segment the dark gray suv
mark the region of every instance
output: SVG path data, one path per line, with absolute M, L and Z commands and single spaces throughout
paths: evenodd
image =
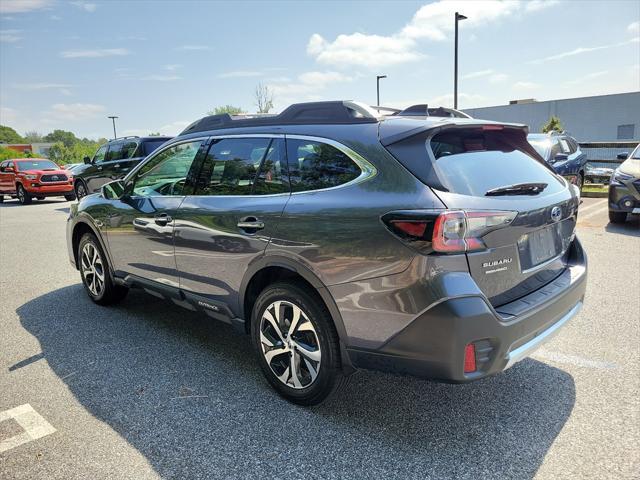
M 271 385 L 288 400 L 309 405 L 321 402 L 358 368 L 385 370 L 452 382 L 467 382 L 503 371 L 538 347 L 578 312 L 583 302 L 587 278 L 585 253 L 574 233 L 579 201 L 577 189 L 552 170 L 527 141 L 526 126 L 457 118 L 383 116 L 359 103 L 338 101 L 292 105 L 277 116 L 256 118 L 204 117 L 151 155 L 122 180 L 112 182 L 72 207 L 67 229 L 70 260 L 78 270 L 91 300 L 105 306 L 123 298 L 130 287 L 142 288 L 179 305 L 227 323 L 251 337 L 260 366 Z

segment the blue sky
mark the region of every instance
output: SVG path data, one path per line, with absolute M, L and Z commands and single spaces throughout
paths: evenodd
M 0 0 L 0 123 L 14 127 L 21 133 L 31 129 L 46 133 L 58 127 L 92 138 L 111 136 L 110 115 L 118 115 L 118 134 L 175 133 L 217 105 L 232 104 L 255 112 L 253 90 L 260 81 L 274 91 L 277 112 L 292 102 L 327 99 L 353 99 L 375 104 L 375 74 L 385 74 L 389 77 L 381 81 L 381 104 L 400 107 L 415 103 L 452 106 L 453 13 L 457 10 L 470 18 L 460 23 L 460 61 L 459 106 L 463 108 L 503 104 L 517 98 L 554 99 L 640 90 L 640 1 L 490 1 L 302 2 L 124 1 Z

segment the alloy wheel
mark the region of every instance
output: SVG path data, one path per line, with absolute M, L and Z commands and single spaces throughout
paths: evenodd
M 100 296 L 103 292 L 105 287 L 105 274 L 104 265 L 100 254 L 96 246 L 91 243 L 86 243 L 82 249 L 81 264 L 82 274 L 86 285 L 91 294 L 96 297 Z
M 18 198 L 21 203 L 24 203 L 25 199 L 25 194 L 24 190 L 22 186 L 19 186 L 17 192 Z
M 292 302 L 282 300 L 271 303 L 263 312 L 260 323 L 260 335 L 261 351 L 270 369 L 281 382 L 291 388 L 300 389 L 309 387 L 317 378 L 321 363 L 321 349 L 317 333 L 311 321 L 303 310 Z
M 81 182 L 79 182 L 76 188 L 76 195 L 78 199 L 80 199 L 85 196 L 87 195 L 86 190 L 84 184 Z

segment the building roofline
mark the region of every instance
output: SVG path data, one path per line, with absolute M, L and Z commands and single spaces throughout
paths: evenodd
M 556 99 L 535 101 L 530 103 L 512 104 L 507 103 L 507 104 L 494 105 L 481 107 L 476 107 L 461 109 L 465 112 L 470 110 L 474 110 L 490 108 L 495 108 L 512 107 L 520 105 L 534 105 L 562 101 L 570 100 L 587 99 L 591 99 L 599 97 L 606 97 L 619 96 L 633 94 L 640 94 L 640 91 L 632 91 L 628 92 L 624 92 L 607 94 L 587 96 L 576 97 L 572 97 Z

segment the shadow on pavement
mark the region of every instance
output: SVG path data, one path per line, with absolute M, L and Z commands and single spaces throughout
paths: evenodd
M 51 292 L 22 305 L 17 311 L 24 327 L 40 341 L 44 358 L 87 411 L 110 426 L 151 462 L 160 476 L 176 478 L 268 478 L 279 477 L 347 478 L 427 478 L 532 478 L 571 413 L 575 400 L 575 383 L 568 373 L 535 360 L 525 360 L 503 374 L 468 385 L 449 385 L 371 372 L 358 372 L 341 392 L 319 408 L 307 409 L 291 405 L 276 395 L 264 381 L 251 351 L 249 339 L 233 332 L 231 328 L 134 290 L 118 307 L 105 308 L 92 305 L 79 284 Z M 35 358 L 16 363 L 20 369 Z
M 624 234 L 633 236 L 640 237 L 640 215 L 628 215 L 625 224 L 617 224 L 609 223 L 605 226 L 605 230 L 610 233 Z

